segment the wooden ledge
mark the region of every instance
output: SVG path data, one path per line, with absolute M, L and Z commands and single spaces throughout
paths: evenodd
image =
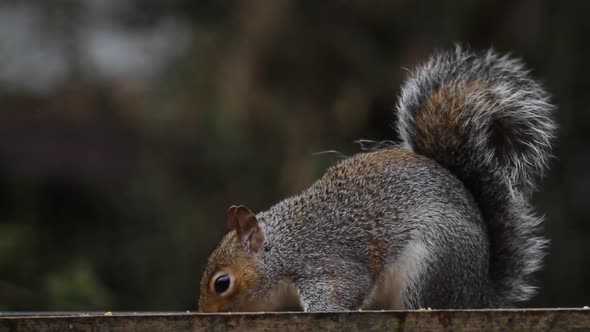
M 149 313 L 123 312 L 105 313 L 101 312 L 79 313 L 66 312 L 56 313 L 0 313 L 0 332 L 11 331 L 180 331 L 295 331 L 311 330 L 332 331 L 529 331 L 590 331 L 590 309 L 560 309 L 448 310 L 384 311 L 309 313 L 298 312 L 278 313 L 228 313 L 212 314 L 190 313 Z

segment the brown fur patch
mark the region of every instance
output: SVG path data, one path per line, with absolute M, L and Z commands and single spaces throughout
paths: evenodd
M 342 294 L 338 290 L 334 290 L 331 295 L 332 300 L 337 303 L 339 303 L 340 302 L 342 298 Z
M 374 239 L 370 241 L 370 247 L 368 255 L 368 263 L 372 279 L 376 279 L 380 271 L 382 270 L 386 252 L 385 244 L 382 240 Z
M 422 109 L 417 114 L 415 120 L 415 126 L 417 129 L 418 142 L 420 142 L 419 151 L 437 151 L 437 147 L 441 145 L 450 146 L 459 146 L 463 143 L 457 140 L 465 135 L 457 134 L 465 130 L 464 126 L 469 123 L 458 118 L 465 112 L 470 110 L 466 106 L 469 96 L 476 92 L 481 93 L 488 90 L 486 83 L 482 81 L 473 81 L 469 82 L 443 85 L 432 93 L 428 99 L 424 101 Z

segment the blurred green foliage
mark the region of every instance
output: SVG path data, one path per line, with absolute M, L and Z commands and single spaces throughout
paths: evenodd
M 0 7 L 0 112 L 0 310 L 195 310 L 200 277 L 208 255 L 225 232 L 225 210 L 230 204 L 245 203 L 257 212 L 313 183 L 329 165 L 360 150 L 354 139 L 395 140 L 393 105 L 406 71 L 435 51 L 459 41 L 478 49 L 491 47 L 522 57 L 545 83 L 559 107 L 560 137 L 553 168 L 536 198 L 540 212 L 546 215 L 547 232 L 552 242 L 545 270 L 539 274 L 541 292 L 530 306 L 579 306 L 589 304 L 590 250 L 585 242 L 590 232 L 590 211 L 586 202 L 590 185 L 588 90 L 588 2 L 526 1 L 296 1 L 292 0 L 204 1 L 101 1 L 5 1 Z M 332 149 L 340 153 L 317 154 Z
M 109 290 L 104 287 L 100 282 L 90 263 L 86 260 L 73 261 L 71 266 L 66 267 L 57 274 L 48 276 L 46 282 L 47 293 L 51 300 L 50 306 L 56 310 L 64 310 L 71 309 L 72 304 L 93 309 L 108 308 L 111 304 Z

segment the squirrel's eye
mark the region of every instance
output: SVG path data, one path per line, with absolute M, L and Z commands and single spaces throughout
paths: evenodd
M 230 276 L 226 274 L 223 274 L 216 278 L 215 282 L 214 283 L 214 288 L 217 293 L 220 294 L 228 290 L 231 280 L 230 281 Z

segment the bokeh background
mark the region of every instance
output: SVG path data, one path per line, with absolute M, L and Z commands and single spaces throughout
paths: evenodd
M 225 211 L 230 204 L 244 203 L 257 212 L 309 185 L 340 157 L 336 154 L 316 154 L 331 149 L 347 155 L 360 151 L 355 139 L 395 140 L 393 105 L 406 71 L 433 52 L 459 42 L 477 49 L 494 48 L 523 58 L 554 96 L 560 130 L 551 173 L 545 178 L 535 199 L 539 211 L 546 216 L 546 232 L 552 243 L 545 269 L 539 275 L 540 293 L 528 306 L 580 306 L 590 304 L 590 247 L 586 242 L 590 233 L 590 156 L 589 69 L 590 2 L 584 1 L 326 1 L 272 0 L 241 1 L 147 0 L 43 0 L 19 1 L 1 0 L 0 5 L 0 310 L 195 310 L 200 278 L 207 256 L 225 232 Z

